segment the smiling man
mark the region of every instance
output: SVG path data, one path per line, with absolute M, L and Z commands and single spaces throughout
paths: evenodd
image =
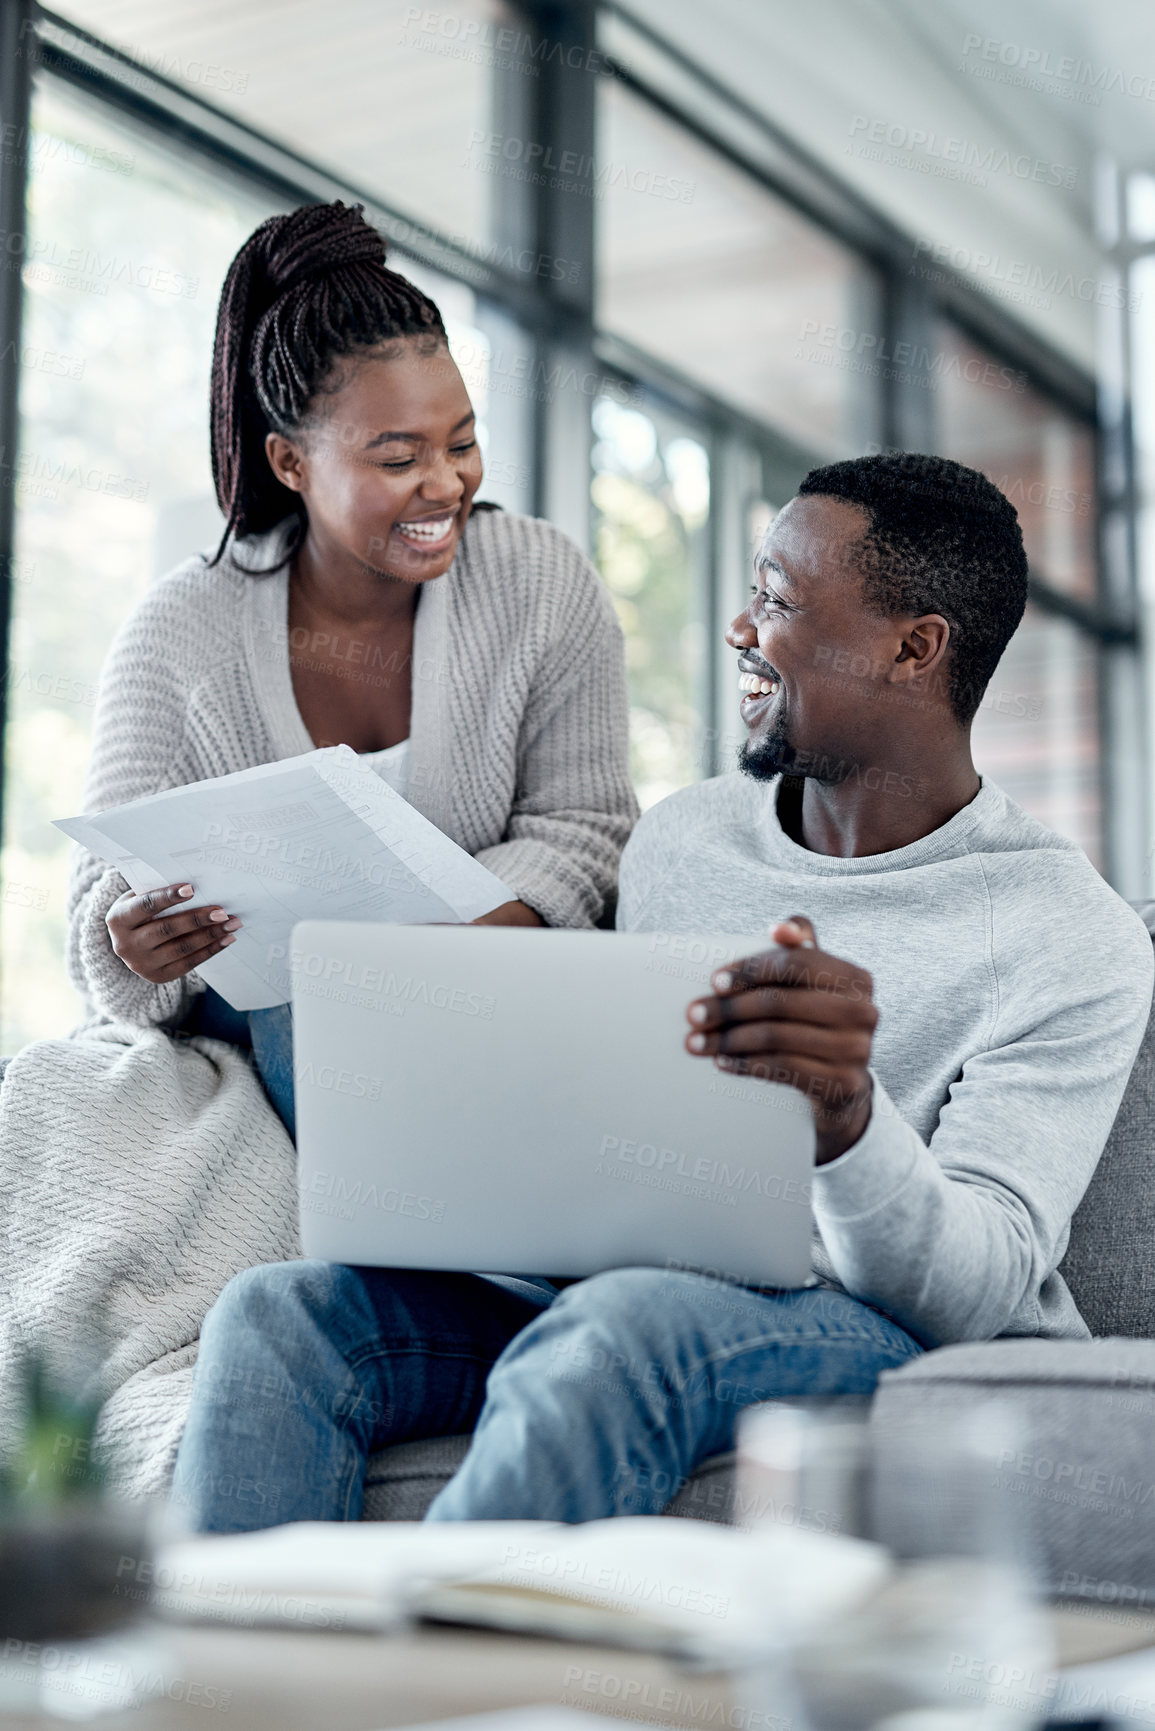
M 811 1101 L 816 1129 L 814 1287 L 789 1293 L 727 1288 L 688 1273 L 631 1268 L 571 1285 L 497 1360 L 470 1455 L 431 1510 L 433 1518 L 535 1516 L 577 1521 L 616 1512 L 655 1512 L 702 1459 L 731 1447 L 739 1408 L 770 1397 L 870 1393 L 881 1372 L 934 1345 L 1008 1335 L 1082 1337 L 1088 1332 L 1058 1271 L 1073 1214 L 1099 1159 L 1138 1047 L 1152 1000 L 1152 945 L 1146 930 L 1075 846 L 1029 817 L 973 766 L 970 722 L 1025 608 L 1028 569 L 1014 508 L 982 475 L 941 458 L 916 455 L 860 458 L 813 471 L 774 522 L 758 555 L 751 603 L 729 628 L 747 737 L 736 773 L 681 791 L 644 815 L 622 858 L 618 925 L 631 930 L 768 932 L 774 943 L 719 970 L 710 995 L 688 1006 L 687 1048 L 719 1067 L 789 1084 Z

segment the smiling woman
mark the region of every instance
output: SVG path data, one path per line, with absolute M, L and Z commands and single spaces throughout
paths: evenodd
M 471 404 L 434 302 L 385 265 L 384 241 L 359 212 L 337 202 L 269 219 L 243 245 L 226 277 L 218 319 L 212 386 L 212 465 L 226 532 L 214 558 L 192 557 L 146 595 L 120 633 L 104 670 L 85 805 L 89 811 L 334 744 L 349 744 L 428 818 L 503 879 L 514 894 L 484 924 L 592 926 L 604 913 L 636 808 L 626 765 L 626 705 L 622 636 L 606 593 L 587 559 L 551 525 L 473 503 L 483 475 Z M 195 884 L 134 897 L 116 871 L 80 851 L 70 892 L 70 971 L 94 1018 L 187 1029 L 247 1041 L 250 1030 L 199 979 L 196 968 L 233 941 L 240 922 L 229 909 L 198 904 Z M 265 1010 L 250 1024 L 258 1061 L 286 1123 L 293 1123 L 287 1015 Z
M 294 688 L 303 719 L 316 741 L 343 741 L 364 752 L 394 746 L 408 738 L 416 586 L 443 575 L 454 558 L 482 473 L 472 410 L 461 376 L 443 343 L 428 351 L 428 339 L 407 338 L 353 366 L 334 382 L 320 426 L 301 430 L 295 439 L 269 432 L 265 441 L 269 464 L 278 481 L 305 506 L 309 528 L 297 552 L 288 605 Z M 388 669 L 391 677 L 373 684 L 343 677 L 354 640 L 371 665 Z

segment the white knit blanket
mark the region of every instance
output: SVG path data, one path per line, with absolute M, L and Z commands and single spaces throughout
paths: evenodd
M 130 1497 L 166 1491 L 187 1409 L 198 1335 L 206 1312 L 232 1274 L 255 1264 L 299 1256 L 294 1149 L 244 1053 L 227 1043 L 200 1037 L 174 1039 L 162 1030 L 106 1023 L 68 1038 L 33 1042 L 10 1063 L 0 1094 L 0 1453 L 12 1446 L 14 1360 L 23 1342 L 65 1362 L 89 1359 L 103 1407 L 96 1442 L 115 1489 Z

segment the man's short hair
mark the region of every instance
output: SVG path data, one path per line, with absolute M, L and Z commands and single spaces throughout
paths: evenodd
M 915 452 L 862 456 L 810 470 L 798 490 L 800 495 L 830 496 L 863 507 L 870 524 L 856 551 L 865 605 L 885 617 L 938 613 L 951 625 L 946 688 L 953 714 L 963 726 L 971 721 L 1002 654 L 1022 618 L 1027 600 L 1027 562 L 1018 515 L 1009 500 L 981 473 L 945 458 Z

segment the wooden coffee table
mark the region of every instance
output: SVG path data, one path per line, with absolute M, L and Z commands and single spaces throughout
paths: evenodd
M 224 1731 L 369 1731 L 536 1703 L 547 1703 L 672 1726 L 726 1725 L 730 1698 L 724 1678 L 690 1675 L 662 1659 L 624 1651 L 432 1626 L 386 1636 L 158 1625 L 131 1664 L 134 1677 L 161 1675 L 167 1692 L 125 1712 L 104 1712 L 88 1721 L 96 1731 L 206 1731 L 218 1723 Z M 0 1716 L 3 1731 L 46 1731 L 49 1720 Z
M 770 1731 L 780 1720 L 771 1702 L 736 1713 L 739 1702 L 725 1677 L 689 1673 L 662 1659 L 619 1650 L 453 1629 L 423 1628 L 382 1636 L 158 1625 L 141 1666 L 163 1677 L 167 1693 L 128 1711 L 104 1713 L 88 1722 L 98 1731 L 205 1731 L 218 1722 L 225 1731 L 372 1731 L 536 1703 L 567 1706 L 632 1722 L 683 1727 L 742 1725 L 745 1731 Z M 1085 1610 L 1056 1612 L 1056 1628 L 1061 1664 L 1075 1664 L 1155 1645 L 1155 1614 Z M 4 1717 L 3 1731 L 45 1731 L 46 1720 Z

